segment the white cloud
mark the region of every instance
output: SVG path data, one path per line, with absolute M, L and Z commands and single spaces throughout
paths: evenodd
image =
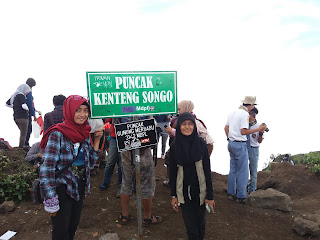
M 261 150 L 263 160 L 272 153 L 296 151 L 308 151 L 315 148 L 315 138 L 320 132 L 296 131 L 305 120 L 305 115 L 300 112 L 310 112 L 315 122 L 320 120 L 315 110 L 319 101 L 316 83 L 320 76 L 317 65 L 320 47 L 315 44 L 306 48 L 304 37 L 306 32 L 316 33 L 319 25 L 320 10 L 319 5 L 292 0 L 268 1 L 157 1 L 95 1 L 57 1 L 50 3 L 42 1 L 0 1 L 0 30 L 2 34 L 0 41 L 0 64 L 2 71 L 1 82 L 5 88 L 0 97 L 0 102 L 4 103 L 19 84 L 31 77 L 36 78 L 37 84 L 33 91 L 36 107 L 45 112 L 52 111 L 52 96 L 61 93 L 66 95 L 75 94 L 87 95 L 85 71 L 121 71 L 178 70 L 178 99 L 192 99 L 195 103 L 197 116 L 204 120 L 216 143 L 213 155 L 213 168 L 226 173 L 229 161 L 223 129 L 228 113 L 238 106 L 245 95 L 257 95 L 259 106 L 259 118 L 271 126 Z M 0 127 L 0 134 L 15 146 L 18 141 L 18 130 L 12 119 L 12 110 L 0 105 L 0 110 L 3 114 L 3 123 Z M 307 143 L 295 146 L 296 142 L 291 139 L 301 139 Z M 315 19 L 311 23 L 308 19 Z

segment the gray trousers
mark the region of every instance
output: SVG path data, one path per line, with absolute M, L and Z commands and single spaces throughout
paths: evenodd
M 20 135 L 19 146 L 21 148 L 23 148 L 25 143 L 26 137 L 28 131 L 28 127 L 29 121 L 28 119 L 16 119 L 14 120 L 20 131 Z

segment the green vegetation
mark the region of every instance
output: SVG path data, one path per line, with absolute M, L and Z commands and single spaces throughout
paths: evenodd
M 311 152 L 309 153 L 304 155 L 303 159 L 303 163 L 307 165 L 311 170 L 313 172 L 318 175 L 320 175 L 320 152 Z
M 35 173 L 33 171 L 32 165 L 24 160 L 24 152 L 20 151 L 9 151 L 1 150 L 0 153 L 0 205 L 3 201 L 12 200 L 17 203 L 25 201 L 30 199 L 30 189 L 32 182 L 36 177 Z
M 311 152 L 307 154 L 299 154 L 291 156 L 290 155 L 290 159 L 294 162 L 295 166 L 297 164 L 304 164 L 309 168 L 310 168 L 312 172 L 320 176 L 320 152 L 318 151 L 314 152 Z M 285 154 L 279 154 L 276 156 L 275 156 L 272 154 L 268 163 L 266 164 L 264 169 L 262 170 L 265 171 L 271 171 L 270 163 L 275 162 L 282 162 L 280 161 L 284 158 Z

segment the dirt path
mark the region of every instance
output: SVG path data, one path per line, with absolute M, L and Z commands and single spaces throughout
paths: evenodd
M 247 205 L 241 205 L 227 199 L 226 189 L 227 185 L 227 177 L 213 172 L 213 182 L 215 189 L 214 193 L 216 205 L 215 213 L 207 215 L 206 239 L 229 239 L 264 240 L 276 239 L 283 240 L 293 240 L 310 239 L 297 236 L 292 229 L 293 217 L 306 212 L 312 213 L 320 207 L 320 179 L 303 166 L 294 166 L 283 164 L 277 164 L 271 173 L 259 172 L 258 177 L 258 188 L 266 188 L 272 186 L 276 189 L 289 194 L 293 201 L 293 212 L 287 213 L 271 210 L 255 208 Z M 86 198 L 81 220 L 75 239 L 82 240 L 98 239 L 102 234 L 116 232 L 121 239 L 137 239 L 137 223 L 134 196 L 130 204 L 131 222 L 124 226 L 117 223 L 121 209 L 120 200 L 116 198 L 116 171 L 110 187 L 106 192 L 99 191 L 98 187 L 103 177 L 103 170 L 98 175 L 92 178 L 92 194 Z M 41 240 L 50 239 L 51 226 L 49 217 L 44 211 L 42 205 L 27 202 L 17 206 L 13 212 L 0 215 L 0 236 L 8 230 L 16 231 L 18 233 L 12 240 Z M 159 239 L 187 239 L 181 213 L 177 213 L 172 210 L 170 204 L 170 190 L 162 185 L 166 170 L 163 166 L 163 160 L 158 158 L 158 164 L 156 168 L 157 184 L 156 194 L 153 203 L 153 214 L 159 215 L 164 219 L 160 225 L 143 228 L 144 239 L 154 240 Z

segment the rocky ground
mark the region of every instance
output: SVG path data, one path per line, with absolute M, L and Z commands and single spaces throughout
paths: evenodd
M 287 240 L 318 239 L 310 236 L 300 237 L 292 229 L 294 217 L 309 213 L 311 214 L 320 209 L 320 178 L 302 165 L 293 166 L 287 163 L 275 163 L 271 172 L 258 172 L 258 188 L 265 189 L 270 187 L 287 194 L 293 199 L 292 212 L 286 213 L 274 210 L 257 208 L 247 205 L 243 205 L 227 199 L 227 177 L 213 172 L 212 176 L 215 189 L 214 195 L 216 204 L 215 213 L 207 215 L 206 239 L 227 239 L 266 240 L 272 239 Z M 117 233 L 120 239 L 137 239 L 138 229 L 137 225 L 135 197 L 133 195 L 130 207 L 131 221 L 126 225 L 121 225 L 117 222 L 121 210 L 120 200 L 116 198 L 116 175 L 113 176 L 111 187 L 105 191 L 100 191 L 98 187 L 103 177 L 103 170 L 98 175 L 92 178 L 92 194 L 87 196 L 80 223 L 75 239 L 82 240 L 99 239 L 99 237 L 107 233 Z M 16 205 L 15 211 L 0 215 L 0 236 L 9 229 L 18 233 L 11 239 L 36 240 L 51 239 L 50 234 L 51 228 L 49 216 L 45 213 L 42 206 L 31 201 Z M 159 159 L 156 168 L 157 186 L 153 204 L 153 214 L 161 216 L 163 220 L 162 224 L 143 227 L 144 239 L 162 239 L 187 239 L 181 213 L 174 212 L 170 205 L 170 190 L 161 183 L 166 179 L 163 159 Z

